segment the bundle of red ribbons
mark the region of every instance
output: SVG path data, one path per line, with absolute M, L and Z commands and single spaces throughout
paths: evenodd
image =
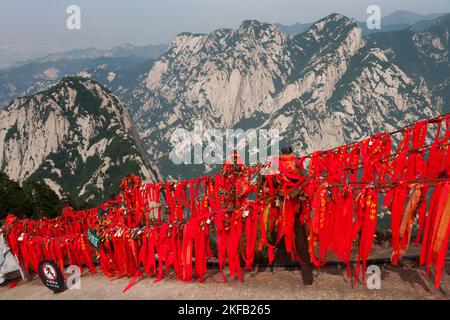
M 393 133 L 381 133 L 359 142 L 301 157 L 288 154 L 275 158 L 267 165 L 243 166 L 235 153 L 218 174 L 189 180 L 154 183 L 142 183 L 138 177 L 128 176 L 122 182 L 120 195 L 96 208 L 79 212 L 67 207 L 60 217 L 35 221 L 8 216 L 3 229 L 13 252 L 27 272 L 36 271 L 39 262 L 44 259 L 53 259 L 63 268 L 67 263 L 84 267 L 95 273 L 98 266 L 107 277 L 132 277 L 129 287 L 145 274 L 156 277 L 156 282 L 173 271 L 177 279 L 190 282 L 194 277 L 202 282 L 208 274 L 207 262 L 211 259 L 217 260 L 224 281 L 227 281 L 226 266 L 230 277 L 243 279 L 243 269 L 252 270 L 256 253 L 267 254 L 270 264 L 274 261 L 276 247 L 282 240 L 286 250 L 294 260 L 299 260 L 295 246 L 294 222 L 298 219 L 307 226 L 309 255 L 316 267 L 321 267 L 332 254 L 346 264 L 348 276 L 351 276 L 351 261 L 356 258 L 354 278 L 363 280 L 366 263 L 373 245 L 378 215 L 383 207 L 391 214 L 392 248 L 392 263 L 397 264 L 399 258 L 409 247 L 414 228 L 416 228 L 415 245 L 421 245 L 420 261 L 429 275 L 431 265 L 435 267 L 435 286 L 439 285 L 447 252 L 450 227 L 450 114 L 422 121 Z M 88 243 L 87 236 L 89 228 L 100 237 L 99 248 L 94 248 Z

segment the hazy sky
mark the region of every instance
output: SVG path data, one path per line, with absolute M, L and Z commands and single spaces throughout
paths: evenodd
M 450 0 L 272 0 L 119 0 L 0 0 L 0 57 L 13 54 L 15 58 L 32 54 L 44 54 L 57 51 L 93 46 L 103 48 L 124 43 L 130 43 L 138 45 L 168 43 L 175 34 L 185 31 L 196 32 L 209 32 L 218 28 L 238 26 L 244 19 L 255 19 L 266 22 L 280 22 L 284 24 L 292 24 L 298 22 L 311 22 L 334 12 L 338 12 L 365 21 L 366 9 L 371 3 L 380 6 L 383 16 L 400 9 L 421 13 L 450 12 Z M 67 17 L 66 8 L 74 3 L 81 7 L 82 30 L 67 30 L 65 25 Z

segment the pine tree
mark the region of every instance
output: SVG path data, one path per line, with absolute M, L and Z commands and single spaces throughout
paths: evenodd
M 30 217 L 34 218 L 46 216 L 47 217 L 54 217 L 60 214 L 63 207 L 68 203 L 67 199 L 59 199 L 58 195 L 48 186 L 44 183 L 30 180 L 25 182 L 21 188 L 19 183 L 10 179 L 6 174 L 0 172 L 0 219 L 5 218 L 8 214 L 12 213 L 20 217 Z M 71 199 L 68 204 L 72 203 Z
M 7 214 L 11 213 L 15 213 L 21 216 L 25 216 L 27 212 L 27 200 L 23 196 L 22 190 L 20 186 L 17 182 L 10 180 L 6 174 L 0 172 L 0 218 L 4 218 Z

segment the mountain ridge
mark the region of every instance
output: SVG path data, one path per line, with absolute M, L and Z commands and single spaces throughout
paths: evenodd
M 85 59 L 93 59 L 103 57 L 118 58 L 133 57 L 147 59 L 154 59 L 160 56 L 167 48 L 166 44 L 136 46 L 128 43 L 116 46 L 115 46 L 110 49 L 98 49 L 94 47 L 91 47 L 79 49 L 74 49 L 57 53 L 53 53 L 40 57 L 23 61 L 18 61 L 6 69 L 18 67 L 32 63 L 36 63 L 55 62 L 63 60 L 67 61 Z
M 30 96 L 16 99 L 4 110 L 0 111 L 0 146 L 3 151 L 0 155 L 1 170 L 14 180 L 22 182 L 27 179 L 43 181 L 61 196 L 64 191 L 72 196 L 95 201 L 104 200 L 110 192 L 117 192 L 122 178 L 129 173 L 134 173 L 152 181 L 160 180 L 158 170 L 146 166 L 150 163 L 140 152 L 132 121 L 127 109 L 105 88 L 91 80 L 72 77 L 66 77 L 53 87 Z
M 127 61 L 93 63 L 92 68 L 74 72 L 79 76 L 97 80 L 107 87 L 130 109 L 139 135 L 150 162 L 158 165 L 164 177 L 176 179 L 206 174 L 215 168 L 201 165 L 177 166 L 170 162 L 169 153 L 175 146 L 170 135 L 178 128 L 192 130 L 194 123 L 201 120 L 206 128 L 224 129 L 280 129 L 283 144 L 289 144 L 303 154 L 319 149 L 325 149 L 362 138 L 381 131 L 388 131 L 421 119 L 434 116 L 446 109 L 450 100 L 450 71 L 448 65 L 448 34 L 447 15 L 437 20 L 423 31 L 408 29 L 366 35 L 358 22 L 341 14 L 335 13 L 317 21 L 302 33 L 295 36 L 283 33 L 273 25 L 255 20 L 245 20 L 235 29 L 222 28 L 206 34 L 184 32 L 174 37 L 166 52 L 154 61 L 138 61 L 126 68 Z M 204 143 L 212 142 L 206 137 Z
M 437 114 L 438 110 L 432 108 L 429 94 L 396 64 L 388 59 L 385 52 L 372 43 L 371 39 L 363 37 L 361 29 L 356 20 L 334 13 L 316 22 L 303 33 L 293 36 L 282 33 L 271 24 L 247 21 L 234 30 L 219 30 L 207 35 L 195 35 L 183 33 L 172 41 L 167 52 L 156 60 L 148 74 L 147 85 L 153 96 L 147 107 L 138 111 L 137 125 L 149 154 L 153 155 L 161 167 L 162 175 L 177 177 L 176 168 L 168 163 L 167 155 L 174 146 L 170 141 L 170 132 L 180 127 L 191 130 L 195 121 L 202 120 L 206 127 L 224 129 L 251 123 L 254 129 L 279 128 L 284 144 L 291 144 L 299 151 L 306 152 L 333 147 L 351 140 L 363 138 L 372 132 L 389 130 L 403 124 Z M 198 172 L 209 170 L 205 167 L 199 167 Z
M 420 31 L 430 26 L 433 20 L 450 13 L 420 14 L 405 10 L 397 10 L 385 16 L 383 16 L 381 21 L 382 29 L 380 30 L 369 30 L 367 27 L 365 22 L 360 21 L 358 22 L 363 31 L 363 35 L 365 36 L 372 33 L 395 31 L 411 28 Z M 280 23 L 273 23 L 282 32 L 293 35 L 299 34 L 307 30 L 314 22 L 300 23 L 299 22 L 291 25 L 287 25 Z

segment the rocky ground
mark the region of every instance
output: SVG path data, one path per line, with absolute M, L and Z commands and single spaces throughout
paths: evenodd
M 19 282 L 16 287 L 10 289 L 6 286 L 0 287 L 0 300 L 13 299 L 229 299 L 233 300 L 238 299 L 450 299 L 450 262 L 447 262 L 440 289 L 435 289 L 430 281 L 423 277 L 423 269 L 416 267 L 415 262 L 405 261 L 401 266 L 395 267 L 387 265 L 381 266 L 381 289 L 370 290 L 360 284 L 354 285 L 344 277 L 344 270 L 337 266 L 327 266 L 315 272 L 315 283 L 311 286 L 307 287 L 302 284 L 299 270 L 277 268 L 273 272 L 269 270 L 263 270 L 246 273 L 244 281 L 231 281 L 225 284 L 220 283 L 221 277 L 217 270 L 210 271 L 210 275 L 204 283 L 193 282 L 185 283 L 177 280 L 172 276 L 154 284 L 154 279 L 146 277 L 141 280 L 125 293 L 121 291 L 128 285 L 129 279 L 110 280 L 101 274 L 93 275 L 89 273 L 84 273 L 81 278 L 81 290 L 67 290 L 63 293 L 55 294 L 46 288 L 39 279 L 28 282 Z

